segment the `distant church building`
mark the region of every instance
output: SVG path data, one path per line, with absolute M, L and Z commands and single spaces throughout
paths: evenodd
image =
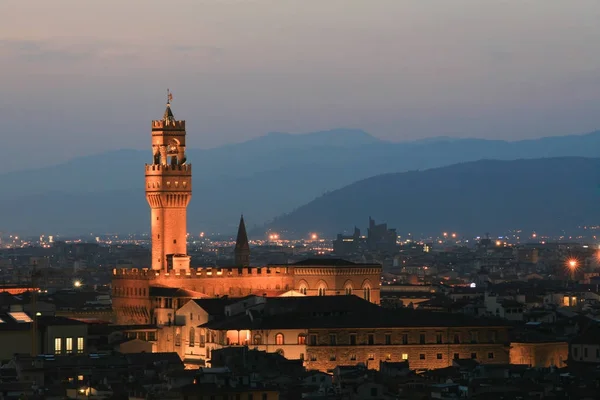
M 190 257 L 187 253 L 187 207 L 191 199 L 192 189 L 192 166 L 188 163 L 186 155 L 186 126 L 185 121 L 175 119 L 169 97 L 163 119 L 152 121 L 151 129 L 152 163 L 145 166 L 146 196 L 150 208 L 152 257 L 150 268 L 115 269 L 113 273 L 112 298 L 117 324 L 148 324 L 169 325 L 174 322 L 175 311 L 192 299 L 222 297 L 242 297 L 251 294 L 259 296 L 279 296 L 293 291 L 300 295 L 326 296 L 344 294 L 354 294 L 374 303 L 379 304 L 381 266 L 377 264 L 357 264 L 337 259 L 313 259 L 291 264 L 250 267 L 250 248 L 243 215 L 240 220 L 234 254 L 234 264 L 229 267 L 190 267 Z
M 250 251 L 248 239 L 244 221 L 243 214 L 240 219 L 234 252 L 234 260 L 235 266 L 240 267 L 248 267 L 250 263 Z

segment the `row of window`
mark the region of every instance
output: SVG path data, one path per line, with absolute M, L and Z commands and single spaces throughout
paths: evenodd
M 356 361 L 357 359 L 356 354 L 350 354 L 347 358 L 351 361 Z M 443 360 L 444 358 L 443 353 L 436 353 L 436 360 Z M 337 354 L 333 354 L 329 356 L 329 361 L 337 361 Z M 409 359 L 408 353 L 403 353 L 400 358 L 404 361 Z M 375 355 L 371 353 L 372 354 L 368 354 L 367 359 L 370 361 L 375 360 Z M 487 359 L 494 359 L 494 353 L 490 351 L 487 355 Z M 419 356 L 419 360 L 427 360 L 426 354 L 422 353 Z M 392 361 L 392 354 L 386 354 L 385 361 Z M 460 359 L 460 353 L 453 353 L 453 359 Z M 310 361 L 317 361 L 317 356 L 313 354 L 310 357 Z M 471 353 L 470 356 L 471 359 L 477 359 L 477 353 Z
M 369 287 L 365 287 L 364 289 L 363 287 L 363 298 L 368 301 L 372 300 L 371 299 L 371 290 Z M 327 289 L 324 287 L 319 287 L 318 290 L 318 296 L 325 296 L 326 294 Z M 307 295 L 308 288 L 303 286 L 299 288 L 299 292 L 305 295 Z M 348 295 L 352 295 L 353 291 L 352 287 L 346 287 L 345 290 L 345 294 Z
M 572 347 L 572 351 L 574 359 L 579 357 L 579 348 L 577 347 Z M 583 357 L 587 358 L 589 355 L 588 351 L 588 347 L 584 347 L 583 350 Z M 595 356 L 596 358 L 600 358 L 600 349 L 595 349 Z
M 116 286 L 111 289 L 113 290 L 112 291 L 114 296 L 133 296 L 144 297 L 148 294 L 146 288 L 124 287 Z
M 367 334 L 366 343 L 358 343 L 357 334 L 350 334 L 346 343 L 339 343 L 338 341 L 337 334 L 329 334 L 329 346 L 335 346 L 339 344 L 346 345 L 356 345 L 361 344 L 372 345 L 381 344 L 383 343 L 376 343 L 375 334 Z M 452 341 L 445 339 L 443 333 L 439 332 L 435 334 L 435 342 L 429 341 L 427 336 L 424 332 L 419 334 L 418 344 L 442 344 L 446 343 L 461 344 L 461 335 L 458 333 L 453 334 Z M 392 338 L 392 334 L 385 334 L 383 344 L 390 345 L 400 344 L 405 345 L 418 343 L 411 343 L 410 338 L 408 333 L 403 333 L 400 338 L 400 343 L 396 343 Z M 479 343 L 479 336 L 478 332 L 470 332 L 470 340 L 466 343 Z M 490 331 L 488 337 L 488 342 L 493 343 L 497 342 L 497 335 L 495 331 Z M 309 345 L 315 346 L 318 345 L 317 335 L 310 335 Z M 298 344 L 305 344 L 305 335 L 298 335 Z M 277 344 L 284 344 L 284 338 L 282 333 L 276 335 L 276 340 L 280 337 L 281 343 L 277 342 Z
M 70 337 L 64 338 L 56 337 L 54 341 L 54 353 L 58 355 L 63 353 L 70 354 L 74 353 L 73 344 L 74 338 Z M 84 351 L 84 337 L 76 337 L 76 352 L 81 355 Z M 64 344 L 64 352 L 63 349 L 63 342 Z
M 346 343 L 338 341 L 337 334 L 330 334 L 327 345 L 331 346 L 344 345 L 349 345 L 353 346 L 360 345 L 396 345 L 400 344 L 405 345 L 414 344 L 458 344 L 465 343 L 461 341 L 461 334 L 455 333 L 452 341 L 444 340 L 444 334 L 439 332 L 435 336 L 435 342 L 428 341 L 426 333 L 420 333 L 418 343 L 411 341 L 408 333 L 403 333 L 400 337 L 400 343 L 396 343 L 393 339 L 391 334 L 385 334 L 383 343 L 376 342 L 375 334 L 368 334 L 365 342 L 359 343 L 357 334 L 350 334 Z M 307 344 L 307 336 L 304 334 L 299 334 L 294 342 L 287 340 L 282 332 L 275 335 L 275 345 L 295 344 L 302 345 Z M 318 335 L 312 334 L 308 338 L 308 345 L 312 346 L 323 345 L 325 343 L 318 343 Z M 467 343 L 479 343 L 479 337 L 478 332 L 470 332 L 470 339 Z M 263 339 L 261 334 L 255 334 L 252 343 L 255 345 L 263 345 Z M 497 335 L 495 331 L 490 331 L 488 337 L 488 343 L 496 343 Z M 208 331 L 208 342 L 215 342 L 216 338 L 215 333 Z M 190 328 L 190 342 L 192 347 L 194 342 L 194 329 Z M 201 335 L 202 345 L 205 337 Z M 221 341 L 226 342 L 224 335 Z

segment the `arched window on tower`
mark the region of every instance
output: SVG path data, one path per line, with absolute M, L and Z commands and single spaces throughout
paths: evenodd
M 192 326 L 189 331 L 189 345 L 190 347 L 194 347 L 195 343 L 195 330 Z
M 319 287 L 318 291 L 318 295 L 321 296 L 325 296 L 326 292 L 326 289 L 323 287 Z

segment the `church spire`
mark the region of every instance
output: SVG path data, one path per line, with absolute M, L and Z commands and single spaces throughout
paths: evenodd
M 250 251 L 248 239 L 243 214 L 241 216 L 239 224 L 234 253 L 235 261 L 235 266 L 249 266 L 249 261 Z

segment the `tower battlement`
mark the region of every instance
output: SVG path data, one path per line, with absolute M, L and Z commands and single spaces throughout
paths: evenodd
M 127 268 L 113 269 L 113 277 L 116 279 L 130 279 L 141 280 L 168 279 L 211 278 L 241 277 L 262 276 L 284 276 L 293 275 L 293 267 L 287 266 L 265 266 L 261 267 L 203 267 L 165 271 L 161 270 L 154 270 L 147 268 Z
M 152 130 L 185 130 L 185 120 L 177 121 L 179 120 L 153 120 L 152 123 Z
M 146 175 L 161 175 L 171 173 L 169 172 L 178 174 L 183 173 L 191 174 L 192 170 L 191 164 L 177 165 L 172 165 L 168 164 L 164 165 L 158 164 L 145 164 Z

